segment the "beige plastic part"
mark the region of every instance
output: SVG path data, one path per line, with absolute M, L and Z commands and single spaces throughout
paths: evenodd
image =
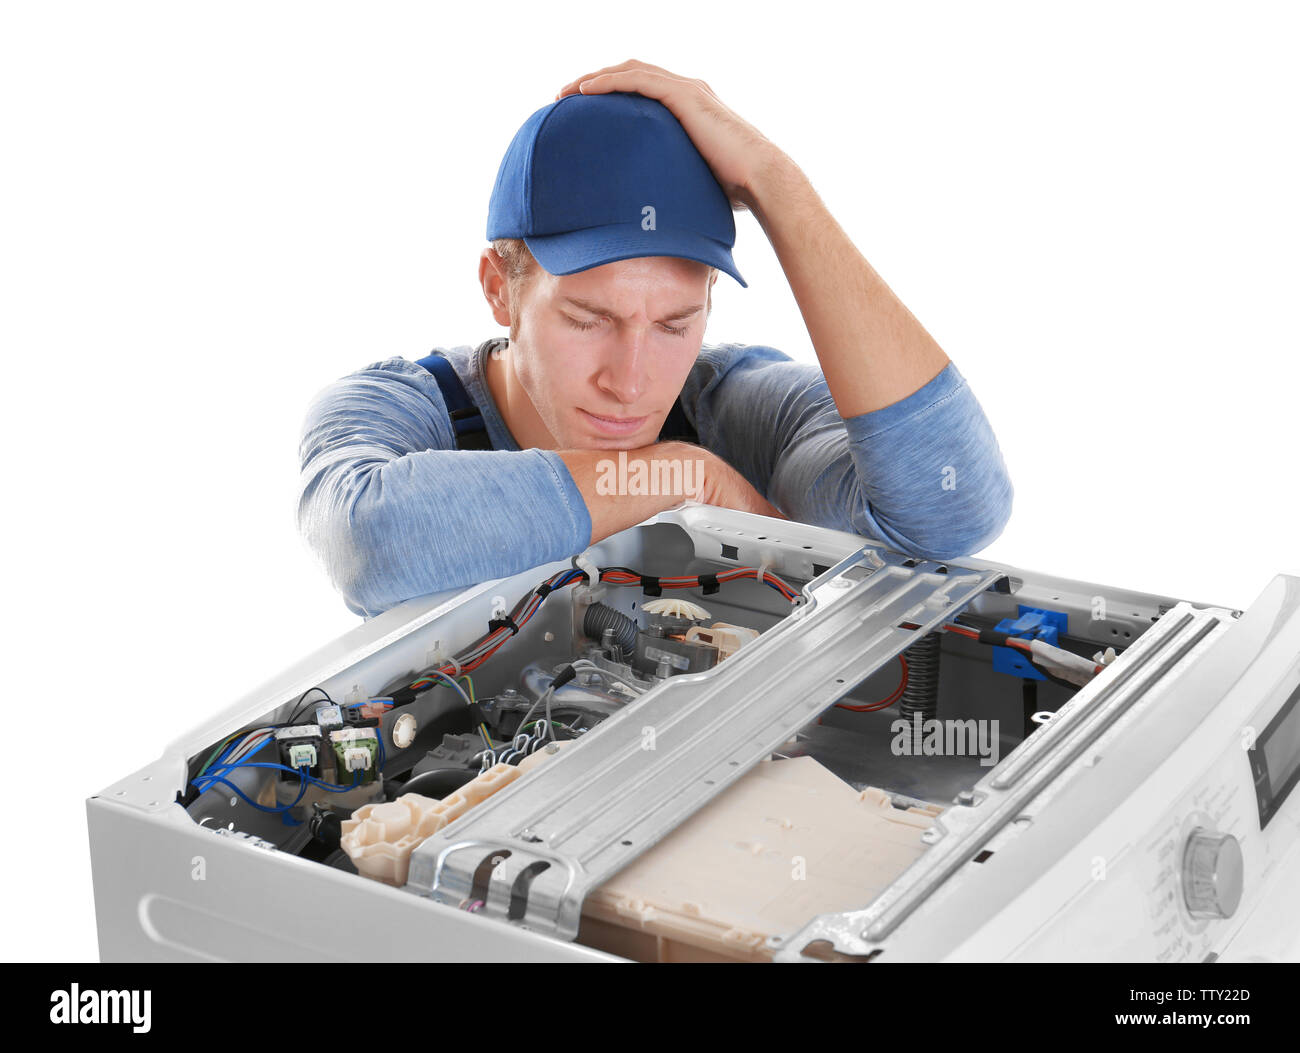
M 885 888 L 925 850 L 919 836 L 942 810 L 937 807 L 896 809 L 883 791 L 870 787 L 859 793 L 810 757 L 764 762 L 586 898 L 578 942 L 639 961 L 765 961 L 772 957 L 767 938 L 789 934 L 820 913 L 859 909 Z M 532 753 L 516 766 L 498 764 L 441 801 L 410 793 L 389 802 L 363 805 L 343 825 L 342 846 L 362 875 L 399 887 L 406 882 L 411 851 L 427 838 L 503 787 L 524 776 L 568 743 L 561 742 Z
M 759 634 L 757 630 L 722 622 L 715 622 L 710 627 L 693 626 L 684 633 L 684 641 L 711 644 L 719 649 L 719 661 L 731 656 L 745 644 L 757 638 Z
M 639 961 L 763 961 L 772 957 L 767 938 L 793 933 L 818 914 L 862 908 L 924 852 L 921 835 L 941 809 L 895 809 L 886 793 L 871 787 L 859 793 L 810 757 L 765 761 L 586 898 L 578 941 Z
M 642 604 L 642 608 L 646 613 L 666 615 L 671 617 L 684 618 L 695 620 L 704 620 L 710 616 L 709 612 L 704 607 L 679 597 L 665 597 L 647 601 Z
M 416 794 L 403 794 L 391 802 L 367 804 L 355 811 L 352 818 L 342 823 L 341 845 L 361 875 L 392 885 L 400 886 L 406 883 L 411 852 L 427 838 L 491 795 L 530 771 L 558 750 L 549 745 L 523 759 L 517 766 L 497 764 L 442 800 Z

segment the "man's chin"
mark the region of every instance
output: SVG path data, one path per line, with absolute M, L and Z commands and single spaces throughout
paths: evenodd
M 653 444 L 653 439 L 637 436 L 630 436 L 621 438 L 585 436 L 575 442 L 570 448 L 598 451 L 629 451 Z

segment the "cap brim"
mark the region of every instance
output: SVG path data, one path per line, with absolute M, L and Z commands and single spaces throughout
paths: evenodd
M 645 231 L 637 222 L 588 228 L 553 235 L 527 236 L 523 239 L 538 263 L 550 274 L 566 275 L 626 259 L 662 256 L 689 259 L 714 267 L 730 275 L 744 288 L 748 286 L 735 266 L 729 246 L 696 232 L 663 227 Z

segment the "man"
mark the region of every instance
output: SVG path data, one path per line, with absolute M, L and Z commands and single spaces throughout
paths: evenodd
M 977 401 L 954 365 L 854 247 L 792 160 L 717 100 L 708 86 L 632 60 L 573 82 L 523 125 L 506 153 L 493 190 L 478 276 L 494 318 L 511 337 L 440 351 L 420 365 L 398 357 L 378 362 L 324 389 L 308 411 L 301 448 L 300 528 L 352 610 L 369 618 L 410 597 L 461 587 L 566 557 L 687 499 L 859 533 L 910 554 L 943 560 L 976 551 L 995 539 L 1009 518 L 1012 490 L 997 442 Z M 701 344 L 718 269 L 745 285 L 735 265 L 733 206 L 751 210 L 767 235 L 790 283 L 822 368 L 800 364 L 770 347 Z M 689 493 L 611 485 L 610 463 L 620 456 L 630 465 L 697 464 Z M 452 421 L 448 406 L 462 384 L 469 406 Z

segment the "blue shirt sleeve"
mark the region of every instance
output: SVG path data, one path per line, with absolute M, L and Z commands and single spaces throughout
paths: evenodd
M 369 618 L 409 598 L 437 593 L 505 576 L 583 551 L 590 543 L 592 525 L 586 504 L 562 459 L 553 451 L 458 451 L 442 395 L 434 378 L 418 365 L 396 357 L 376 364 L 334 383 L 316 396 L 307 412 L 300 449 L 299 530 L 352 611 Z
M 974 553 L 995 540 L 1010 517 L 1014 491 L 994 433 L 966 380 L 952 363 L 914 393 L 888 407 L 845 419 L 840 416 L 819 367 L 794 361 L 773 347 L 733 345 L 704 348 L 707 368 L 693 372 L 683 395 L 694 408 L 694 419 L 701 443 L 730 462 L 766 498 L 791 519 L 859 534 L 914 556 L 944 560 Z

